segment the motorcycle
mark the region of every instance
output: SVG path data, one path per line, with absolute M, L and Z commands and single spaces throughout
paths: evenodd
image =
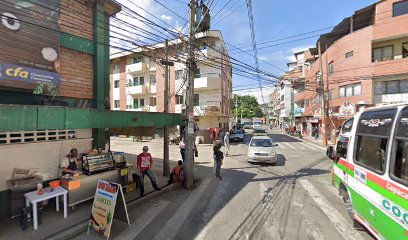
M 175 137 L 171 137 L 170 135 L 169 140 L 169 144 L 173 144 L 178 145 L 180 142 L 180 136 Z

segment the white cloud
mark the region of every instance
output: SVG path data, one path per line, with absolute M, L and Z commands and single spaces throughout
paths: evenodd
M 174 17 L 164 14 L 162 14 L 160 18 L 167 21 L 171 21 L 173 18 Z
M 289 55 L 285 57 L 286 60 L 290 62 L 295 62 L 296 61 L 296 57 L 292 54 L 293 55 Z

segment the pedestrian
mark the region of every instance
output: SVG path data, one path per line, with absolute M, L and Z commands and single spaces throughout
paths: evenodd
M 170 180 L 169 178 L 168 184 L 177 183 L 182 183 L 184 181 L 185 177 L 185 173 L 183 165 L 183 163 L 180 159 L 178 162 L 178 165 L 175 167 L 173 169 L 170 175 Z
M 140 176 L 141 174 L 140 187 L 140 196 L 144 196 L 144 177 L 146 174 L 149 178 L 153 187 L 156 191 L 160 191 L 162 189 L 157 186 L 156 180 L 151 169 L 152 169 L 153 161 L 150 153 L 148 152 L 149 150 L 147 146 L 143 146 L 143 152 L 137 156 L 137 166 Z
M 228 156 L 230 148 L 230 140 L 229 136 L 230 136 L 229 132 L 226 132 L 224 139 L 224 145 L 226 149 L 225 151 L 225 155 Z
M 215 157 L 214 157 L 215 155 L 213 154 L 213 161 L 214 159 L 213 164 L 213 175 L 216 175 L 216 169 L 217 165 Z M 218 140 L 216 140 L 215 142 L 214 140 L 213 147 L 217 147 L 216 146 L 220 148 L 221 148 L 221 144 L 222 145 L 220 141 Z
M 215 164 L 216 162 L 215 174 L 218 180 L 222 180 L 221 173 L 220 175 L 221 166 L 223 163 L 223 157 L 224 159 L 223 153 L 220 149 L 222 148 L 218 145 L 217 145 L 213 147 L 214 156 Z
M 315 139 L 317 140 L 319 137 L 319 129 L 317 126 L 315 129 Z
M 182 134 L 181 139 L 179 144 L 180 152 L 182 158 L 183 164 L 185 160 L 185 153 L 186 147 L 184 134 Z
M 224 143 L 224 138 L 225 136 L 224 129 L 221 129 L 220 134 L 219 132 L 219 137 L 222 143 L 223 145 Z

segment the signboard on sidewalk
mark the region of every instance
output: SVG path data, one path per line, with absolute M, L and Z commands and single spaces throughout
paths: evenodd
M 117 210 L 120 209 L 121 211 L 116 213 L 125 217 L 121 217 L 120 216 L 121 220 L 127 221 L 130 227 L 130 223 L 125 202 L 122 188 L 120 184 L 112 183 L 103 180 L 99 180 L 96 190 L 93 203 L 91 212 L 91 216 L 88 223 L 88 234 L 91 227 L 98 233 L 108 239 L 110 235 L 115 209 Z M 123 205 L 117 208 L 117 204 Z

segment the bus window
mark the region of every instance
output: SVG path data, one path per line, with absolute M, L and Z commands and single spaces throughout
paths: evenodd
M 383 172 L 385 164 L 386 154 L 386 150 L 388 139 L 382 138 L 363 136 L 358 136 L 357 143 L 357 149 L 356 156 L 355 160 L 362 165 L 378 171 Z
M 388 110 L 367 111 L 362 114 L 359 120 L 357 128 L 357 140 L 354 160 L 356 164 L 360 165 L 367 168 L 380 173 L 384 173 L 387 153 L 387 147 L 389 140 L 393 122 L 397 111 L 397 109 L 386 109 Z
M 403 184 L 408 185 L 408 107 L 402 110 L 397 125 L 396 132 L 395 136 L 397 145 L 396 148 L 395 158 L 391 165 L 391 172 L 390 176 L 395 180 Z
M 354 118 L 352 118 L 344 122 L 343 126 L 342 127 L 342 133 L 344 133 L 351 132 L 353 124 Z
M 393 169 L 393 176 L 403 181 L 405 185 L 408 185 L 408 141 L 400 140 L 398 140 L 396 155 L 396 156 Z

